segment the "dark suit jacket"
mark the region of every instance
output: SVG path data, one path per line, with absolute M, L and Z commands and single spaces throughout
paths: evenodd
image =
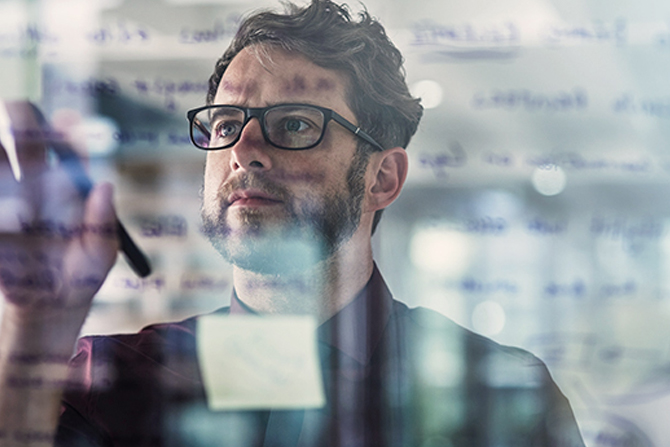
M 376 267 L 367 286 L 354 301 L 317 329 L 327 405 L 319 410 L 209 411 L 196 354 L 196 317 L 177 323 L 151 325 L 136 334 L 82 338 L 71 366 L 72 388 L 65 393 L 57 446 L 187 446 L 284 447 L 440 446 L 471 447 L 498 446 L 575 447 L 584 446 L 568 402 L 552 380 L 544 364 L 526 351 L 505 347 L 461 327 L 439 313 L 422 308 L 412 309 L 393 299 Z M 231 306 L 217 312 L 237 314 L 246 310 L 234 296 Z

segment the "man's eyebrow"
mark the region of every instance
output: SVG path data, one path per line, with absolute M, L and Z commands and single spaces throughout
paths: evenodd
M 226 117 L 233 116 L 240 113 L 240 111 L 236 109 L 228 108 L 213 108 L 211 113 L 210 120 L 219 119 L 223 117 Z

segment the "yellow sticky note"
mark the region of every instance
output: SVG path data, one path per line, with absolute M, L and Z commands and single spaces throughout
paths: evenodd
M 197 350 L 209 407 L 214 410 L 249 409 L 279 409 L 318 408 L 323 406 L 325 402 L 317 344 L 317 324 L 312 316 L 242 316 L 210 315 L 199 318 L 197 329 Z

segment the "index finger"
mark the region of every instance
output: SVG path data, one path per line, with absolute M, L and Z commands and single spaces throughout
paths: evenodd
M 7 112 L 4 116 L 0 110 L 0 117 L 4 118 L 0 123 L 0 137 L 4 150 L 4 156 L 9 164 L 15 179 L 20 172 L 18 180 L 34 175 L 38 175 L 47 168 L 47 138 L 40 123 L 35 115 L 33 106 L 27 101 L 4 102 L 3 107 Z

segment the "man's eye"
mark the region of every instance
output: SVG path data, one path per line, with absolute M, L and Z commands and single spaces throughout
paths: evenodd
M 217 137 L 223 138 L 235 135 L 239 129 L 240 125 L 238 122 L 232 121 L 223 121 L 216 123 L 213 127 L 213 134 Z
M 311 127 L 308 123 L 301 119 L 297 118 L 287 118 L 284 122 L 283 128 L 287 131 L 293 133 L 305 131 Z

